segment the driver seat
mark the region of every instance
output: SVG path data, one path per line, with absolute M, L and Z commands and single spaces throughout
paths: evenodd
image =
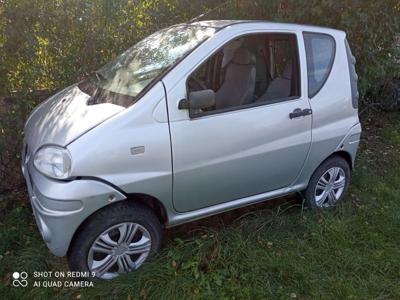
M 247 48 L 238 48 L 235 53 L 231 61 L 226 68 L 225 79 L 222 85 L 215 95 L 216 109 L 223 109 L 251 103 L 253 100 L 255 87 L 256 77 L 255 56 Z

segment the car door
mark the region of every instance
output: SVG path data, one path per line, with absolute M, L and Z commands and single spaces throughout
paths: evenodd
M 186 212 L 287 187 L 296 179 L 306 159 L 311 144 L 311 112 L 307 96 L 299 85 L 297 95 L 269 101 L 256 101 L 224 109 L 217 109 L 197 114 L 187 111 L 179 112 L 183 117 L 179 119 L 170 118 L 173 170 L 173 201 L 175 209 L 180 212 Z M 186 79 L 171 89 L 166 85 L 169 112 L 171 116 L 178 115 L 178 102 L 187 96 Z M 303 51 L 298 48 L 300 36 L 293 33 L 297 49 L 297 83 L 301 82 L 300 75 L 304 67 L 299 55 L 303 56 Z M 226 72 L 225 79 L 232 77 Z M 234 93 L 228 96 L 234 98 Z

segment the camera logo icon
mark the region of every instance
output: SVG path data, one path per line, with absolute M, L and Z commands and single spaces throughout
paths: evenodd
M 13 279 L 12 284 L 14 287 L 25 287 L 28 285 L 28 281 L 27 280 L 28 276 L 27 272 L 14 272 L 12 275 Z

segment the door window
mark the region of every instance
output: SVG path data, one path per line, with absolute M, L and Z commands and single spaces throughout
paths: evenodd
M 213 90 L 215 97 L 215 104 L 205 109 L 190 110 L 191 117 L 222 112 L 282 101 L 296 98 L 300 96 L 300 78 L 298 52 L 296 34 L 254 34 L 235 39 L 224 46 L 192 73 L 187 82 L 187 94 L 204 90 Z
M 318 93 L 325 83 L 330 73 L 333 63 L 335 55 L 335 43 L 334 39 L 330 36 L 325 34 L 311 33 L 304 33 L 304 37 L 306 54 L 307 65 L 308 79 L 308 92 L 309 98 L 314 97 Z

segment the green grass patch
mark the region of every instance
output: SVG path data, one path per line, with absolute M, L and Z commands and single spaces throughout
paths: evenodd
M 26 271 L 30 274 L 42 270 L 67 270 L 65 260 L 56 258 L 49 253 L 37 232 L 29 206 L 16 206 L 7 212 L 0 228 L 0 274 L 4 274 L 0 286 L 0 292 L 4 299 L 48 299 L 56 297 L 60 299 L 276 299 L 400 299 L 400 151 L 400 121 L 398 115 L 385 115 L 385 124 L 377 129 L 371 126 L 371 132 L 364 133 L 363 144 L 346 201 L 339 208 L 318 214 L 303 209 L 298 200 L 292 199 L 277 206 L 266 204 L 234 212 L 239 216 L 226 223 L 220 215 L 193 225 L 167 231 L 169 236 L 160 253 L 136 272 L 122 276 L 110 282 L 95 282 L 93 288 L 75 289 L 43 288 L 11 288 L 10 277 L 13 271 Z

